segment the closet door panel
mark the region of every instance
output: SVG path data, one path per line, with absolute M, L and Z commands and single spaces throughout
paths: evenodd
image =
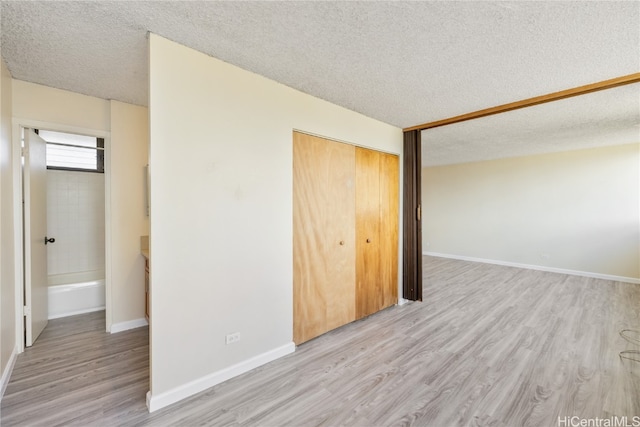
M 382 309 L 398 303 L 398 252 L 399 226 L 398 222 L 399 214 L 399 161 L 398 156 L 387 154 L 381 154 L 380 169 L 380 277 L 383 294 Z
M 355 233 L 355 147 L 345 144 L 328 141 L 329 149 L 328 172 L 328 194 L 326 208 L 326 222 L 324 228 L 324 235 L 326 242 L 326 259 L 327 279 L 326 292 L 327 310 L 326 323 L 327 331 L 346 324 L 355 320 L 355 304 L 356 294 L 355 290 L 356 270 Z
M 354 171 L 355 147 L 304 134 L 294 132 L 293 155 L 293 253 L 294 275 L 293 279 L 294 313 L 294 343 L 299 344 L 355 319 L 355 254 L 354 250 L 355 228 Z
M 356 147 L 356 317 L 361 318 L 369 315 L 379 310 L 382 304 L 382 292 L 380 278 L 379 250 L 380 246 L 380 209 L 379 205 L 380 195 L 380 180 L 379 176 L 380 160 L 380 153 L 375 151 Z
M 327 193 L 326 180 L 321 178 L 327 174 L 327 159 L 325 153 L 326 149 L 321 142 L 302 134 L 294 133 L 293 154 L 293 246 L 294 286 L 293 290 L 294 302 L 293 312 L 294 316 L 294 343 L 301 343 L 326 331 L 326 302 L 325 298 L 327 278 L 325 251 L 322 230 L 325 219 Z

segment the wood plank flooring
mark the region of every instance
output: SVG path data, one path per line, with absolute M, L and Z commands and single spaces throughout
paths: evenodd
M 141 328 L 112 335 L 104 332 L 105 326 L 104 311 L 52 320 L 31 348 L 19 355 L 3 399 L 0 413 L 2 426 L 60 425 L 73 424 L 83 425 L 101 424 L 106 412 L 127 404 L 145 402 L 145 393 L 149 390 L 148 360 L 149 349 L 147 328 Z
M 607 418 L 614 416 L 640 417 L 640 363 L 619 358 L 619 351 L 639 348 L 618 335 L 622 328 L 640 329 L 640 285 L 438 258 L 424 257 L 424 302 L 392 307 L 303 344 L 292 354 L 150 415 L 145 408 L 145 394 L 148 389 L 148 340 L 146 327 L 113 335 L 103 333 L 103 314 L 93 314 L 52 321 L 35 345 L 20 355 L 2 403 L 1 418 L 2 426 L 113 425 L 140 426 L 245 425 L 274 426 L 356 425 L 369 426 L 407 425 L 424 426 L 558 426 L 558 417 Z

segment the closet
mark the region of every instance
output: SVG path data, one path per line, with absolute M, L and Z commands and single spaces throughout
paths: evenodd
M 399 186 L 399 164 L 397 156 L 301 133 L 293 132 L 293 185 L 294 343 L 300 344 L 333 329 L 381 310 L 397 303 Z

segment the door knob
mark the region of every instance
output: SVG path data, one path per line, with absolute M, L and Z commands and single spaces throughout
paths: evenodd
M 53 243 L 55 242 L 55 238 L 47 238 L 45 235 L 44 240 L 44 244 L 47 245 L 49 243 Z
M 366 241 L 368 243 L 372 242 L 371 241 L 371 239 L 367 238 Z
M 344 245 L 345 243 L 345 242 L 341 240 L 339 243 L 340 245 Z

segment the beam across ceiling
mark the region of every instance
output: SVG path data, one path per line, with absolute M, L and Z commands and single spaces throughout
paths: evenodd
M 505 112 L 537 105 L 590 93 L 625 85 L 640 82 L 640 72 L 598 82 L 552 93 L 497 106 L 465 114 L 402 129 L 405 132 L 416 130 L 424 130 L 475 119 Z

